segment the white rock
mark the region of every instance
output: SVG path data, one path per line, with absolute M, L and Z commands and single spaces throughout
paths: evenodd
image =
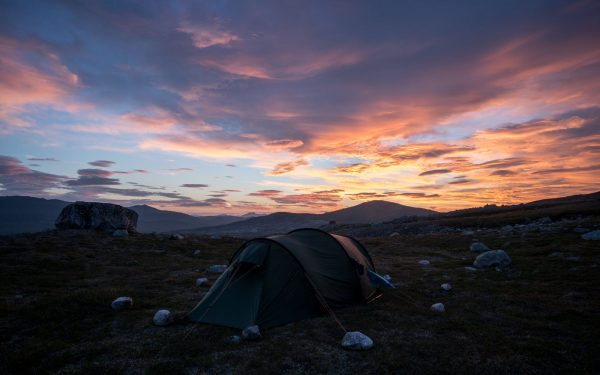
M 600 230 L 594 230 L 596 231 L 589 232 L 582 235 L 581 238 L 585 240 L 600 240 Z
M 198 249 L 193 252 L 193 256 L 199 256 L 201 254 L 201 250 Z
M 474 235 L 474 231 L 470 230 L 463 230 L 462 232 L 462 236 L 463 235 L 467 236 Z
M 475 252 L 483 252 L 491 250 L 483 243 L 479 241 L 474 241 L 470 246 L 470 251 Z
M 341 343 L 342 347 L 353 350 L 367 350 L 373 347 L 373 342 L 371 338 L 358 331 L 354 331 L 352 332 L 347 332 L 344 336 Z
M 262 337 L 258 326 L 257 325 L 253 325 L 253 326 L 246 327 L 242 332 L 242 337 L 244 340 L 251 341 L 260 340 Z
M 155 314 L 153 318 L 153 323 L 158 326 L 165 326 L 169 324 L 173 321 L 173 318 L 170 311 L 166 310 L 162 309 L 164 310 L 158 310 Z
M 202 286 L 208 284 L 208 279 L 204 277 L 200 278 L 199 277 L 196 281 L 196 286 Z
M 399 236 L 399 233 L 398 232 L 394 232 L 390 234 L 390 238 L 391 237 Z
M 210 265 L 207 271 L 210 273 L 224 273 L 228 266 L 226 265 Z
M 449 283 L 443 283 L 442 285 L 441 283 L 441 288 L 446 291 L 450 291 L 452 289 L 452 285 Z
M 112 302 L 111 306 L 113 310 L 118 311 L 119 311 L 131 308 L 133 306 L 133 302 L 132 298 L 124 296 L 123 297 L 119 297 Z
M 125 229 L 116 229 L 112 234 L 113 237 L 128 237 L 129 235 L 128 231 Z
M 172 234 L 169 238 L 172 240 L 183 240 L 184 238 L 184 236 L 178 233 L 174 233 L 176 234 Z
M 464 270 L 468 272 L 476 272 L 478 271 L 475 267 L 467 266 L 463 268 L 465 269 Z
M 423 266 L 427 266 L 430 265 L 430 261 L 428 260 L 422 260 L 418 261 L 418 264 Z
M 386 274 L 382 277 L 388 281 L 391 281 L 392 278 L 391 277 L 389 274 Z
M 431 306 L 431 310 L 436 312 L 443 313 L 445 312 L 445 307 L 443 303 L 436 303 Z

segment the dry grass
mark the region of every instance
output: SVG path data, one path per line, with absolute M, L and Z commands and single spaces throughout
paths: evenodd
M 348 352 L 339 347 L 342 331 L 327 316 L 266 330 L 263 341 L 237 345 L 224 343 L 227 336 L 240 333 L 235 330 L 216 326 L 176 324 L 166 327 L 153 327 L 151 320 L 156 309 L 167 308 L 181 318 L 198 302 L 200 293 L 208 288 L 195 286 L 195 280 L 208 265 L 225 262 L 242 241 L 233 239 L 213 240 L 196 236 L 177 241 L 151 235 L 138 235 L 123 239 L 90 232 L 50 232 L 45 233 L 0 238 L 0 295 L 3 301 L 0 311 L 0 373 L 172 374 L 219 373 L 537 373 L 595 373 L 600 371 L 600 347 L 598 243 L 581 240 L 578 234 L 531 234 L 503 237 L 493 232 L 477 234 L 491 247 L 504 247 L 513 259 L 514 266 L 501 272 L 490 270 L 468 273 L 464 269 L 475 257 L 467 250 L 471 238 L 455 234 L 369 238 L 364 240 L 380 272 L 390 274 L 399 287 L 372 304 L 338 311 L 338 315 L 349 330 L 360 330 L 374 339 L 376 347 L 366 352 Z M 129 295 L 136 301 L 132 310 L 113 313 L 110 302 L 120 295 Z M 443 301 L 448 311 L 442 315 L 429 311 L 429 305 Z M 547 255 L 555 251 L 582 258 L 578 261 Z M 446 293 L 438 287 L 444 282 L 451 282 L 455 289 Z M 424 258 L 431 260 L 431 267 L 418 266 L 417 261 Z M 196 248 L 203 252 L 198 256 L 191 255 Z

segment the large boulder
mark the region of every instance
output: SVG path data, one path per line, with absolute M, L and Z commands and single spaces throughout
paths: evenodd
M 136 230 L 138 215 L 135 211 L 113 204 L 93 202 L 76 202 L 64 207 L 56 220 L 55 225 L 57 229 L 89 229 L 102 230 L 112 232 L 118 230 L 126 230 L 129 232 L 135 232 Z
M 473 266 L 478 268 L 495 267 L 506 267 L 510 265 L 512 261 L 505 251 L 501 250 L 490 250 L 478 255 L 473 263 Z

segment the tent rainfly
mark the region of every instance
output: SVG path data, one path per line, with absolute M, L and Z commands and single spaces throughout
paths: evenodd
M 326 309 L 343 307 L 369 301 L 379 295 L 378 288 L 388 286 L 385 279 L 376 274 L 372 261 L 366 249 L 355 239 L 314 229 L 298 229 L 283 235 L 277 235 L 250 240 L 240 247 L 232 257 L 229 266 L 199 303 L 188 315 L 189 320 L 243 329 L 252 325 L 267 328 L 321 315 Z

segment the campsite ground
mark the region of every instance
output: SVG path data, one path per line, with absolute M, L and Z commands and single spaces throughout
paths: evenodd
M 476 235 L 493 248 L 505 248 L 515 265 L 501 272 L 491 269 L 469 273 L 463 267 L 470 265 L 475 255 L 468 250 L 473 235 L 454 233 L 367 238 L 363 240 L 381 274 L 389 274 L 399 287 L 369 305 L 340 310 L 337 314 L 348 330 L 359 330 L 374 339 L 375 347 L 367 352 L 350 352 L 339 347 L 343 331 L 327 316 L 266 330 L 262 342 L 227 344 L 224 339 L 238 330 L 201 324 L 154 327 L 151 320 L 156 309 L 167 308 L 180 317 L 190 310 L 208 288 L 195 286 L 195 280 L 208 265 L 224 263 L 242 241 L 233 239 L 213 240 L 196 236 L 177 241 L 154 235 L 136 235 L 124 239 L 96 233 L 71 231 L 0 237 L 0 294 L 3 300 L 0 310 L 0 373 L 172 374 L 227 373 L 597 373 L 600 369 L 599 268 L 598 241 L 583 241 L 578 233 L 529 233 L 499 236 L 497 231 L 480 231 Z M 112 312 L 110 302 L 123 294 L 134 299 L 133 310 Z M 443 315 L 429 310 L 430 304 L 443 301 L 447 310 Z M 443 282 L 451 282 L 454 290 L 446 292 L 439 288 Z M 429 259 L 432 265 L 424 267 L 416 263 L 421 259 Z M 548 257 L 558 250 L 563 256 Z M 201 249 L 201 255 L 193 256 L 195 249 Z

